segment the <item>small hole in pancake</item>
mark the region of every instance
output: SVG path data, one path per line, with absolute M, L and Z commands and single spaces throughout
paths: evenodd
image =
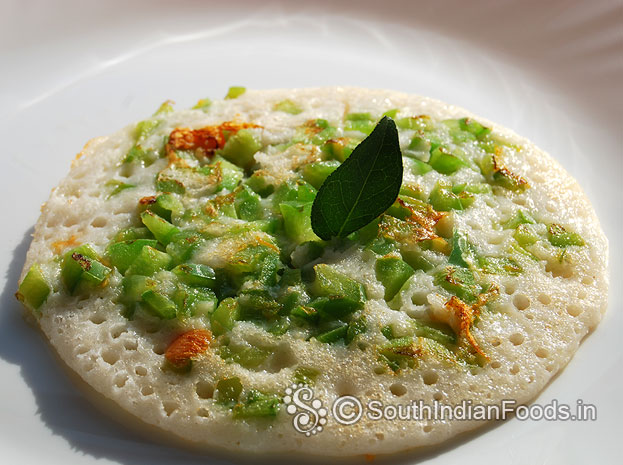
M 504 289 L 506 294 L 510 295 L 514 294 L 516 290 L 516 286 L 515 283 L 509 283 L 504 285 Z
M 542 348 L 538 348 L 535 352 L 535 355 L 540 358 L 547 358 L 549 355 L 549 353 L 547 349 L 540 347 Z
M 407 389 L 403 384 L 399 383 L 395 383 L 390 386 L 390 392 L 395 396 L 399 397 L 404 395 L 407 393 Z
M 273 351 L 273 355 L 267 371 L 277 373 L 278 372 L 285 368 L 293 366 L 297 363 L 297 359 L 294 353 L 291 348 L 287 345 L 281 344 Z
M 145 367 L 141 366 L 137 366 L 136 368 L 135 366 L 135 373 L 139 376 L 146 376 L 147 374 L 147 370 Z
M 210 417 L 209 411 L 208 410 L 204 408 L 199 408 L 197 412 L 198 416 L 206 418 Z
M 204 381 L 199 381 L 196 386 L 196 392 L 199 398 L 204 399 L 210 399 L 213 397 L 214 389 L 213 385 L 211 383 Z
M 349 380 L 340 380 L 337 385 L 337 392 L 338 396 L 345 396 L 349 395 L 353 396 L 357 394 L 357 390 L 355 385 Z
M 169 416 L 176 410 L 177 410 L 179 406 L 176 402 L 170 401 L 164 401 L 162 405 L 168 417 Z
M 432 385 L 437 383 L 439 377 L 437 373 L 433 371 L 428 371 L 424 373 L 423 373 L 422 377 L 424 384 L 428 385 Z
M 551 302 L 551 297 L 545 294 L 540 294 L 538 297 L 539 302 L 543 304 L 544 305 L 549 305 Z
M 417 293 L 413 294 L 411 299 L 413 304 L 419 306 L 427 304 L 428 302 L 426 293 Z
M 530 320 L 534 319 L 534 315 L 531 313 L 526 313 L 525 316 L 528 320 Z
M 518 374 L 520 370 L 520 367 L 518 365 L 514 365 L 510 368 L 509 372 L 514 375 Z
M 102 354 L 102 359 L 107 363 L 111 365 L 113 365 L 119 360 L 119 356 L 116 350 L 112 349 L 111 349 L 104 351 Z
M 165 353 L 166 349 L 167 348 L 163 345 L 155 345 L 153 348 L 153 352 L 158 355 L 162 355 Z
M 546 272 L 551 272 L 553 277 L 562 277 L 566 279 L 571 279 L 574 275 L 573 267 L 568 264 L 562 264 L 557 261 L 552 261 L 547 263 L 545 268 Z
M 94 315 L 90 317 L 90 319 L 91 322 L 97 325 L 99 325 L 106 321 L 106 319 L 104 316 L 97 314 Z
M 124 341 L 124 346 L 126 350 L 137 350 L 138 346 L 138 341 L 134 339 L 128 339 Z
M 430 433 L 433 429 L 432 425 L 426 425 L 423 427 L 423 431 L 426 433 Z
M 106 218 L 102 217 L 97 217 L 91 222 L 91 226 L 92 226 L 95 228 L 101 228 L 106 226 L 108 222 L 108 221 Z
M 525 198 L 521 197 L 516 197 L 511 201 L 516 204 L 518 205 L 525 206 L 526 204 L 527 203 Z
M 501 367 L 501 363 L 497 361 L 492 361 L 490 365 L 492 369 L 497 369 Z
M 439 402 L 444 398 L 443 394 L 439 392 L 435 392 L 433 396 L 433 399 Z
M 374 373 L 378 375 L 384 374 L 386 371 L 386 367 L 382 366 L 376 366 L 374 369 Z
M 81 345 L 76 347 L 76 354 L 79 355 L 85 354 L 89 350 L 88 347 Z
M 586 291 L 582 290 L 581 289 L 578 293 L 578 299 L 584 299 L 588 296 L 587 295 Z
M 141 394 L 144 396 L 148 396 L 153 394 L 154 392 L 154 390 L 152 386 L 144 386 L 141 390 Z
M 115 379 L 115 381 L 114 382 L 116 387 L 120 388 L 124 387 L 127 381 L 128 377 L 127 375 L 123 374 L 119 374 Z
M 554 370 L 554 366 L 550 364 L 551 365 L 547 365 L 546 368 L 546 369 L 548 372 L 552 372 Z
M 379 432 L 380 433 L 376 433 L 375 436 L 377 439 L 378 440 L 383 440 L 385 439 L 385 435 L 384 434 Z
M 48 228 L 56 228 L 56 226 L 58 226 L 60 218 L 57 215 L 53 216 L 47 221 L 46 226 Z
M 500 345 L 501 343 L 501 339 L 497 337 L 494 337 L 490 342 L 493 347 L 496 347 Z
M 523 310 L 527 309 L 530 305 L 530 299 L 526 296 L 522 294 L 517 294 L 513 299 L 513 303 L 515 307 L 519 310 Z
M 593 278 L 589 276 L 586 276 L 582 278 L 581 282 L 585 285 L 589 285 L 593 284 Z
M 521 345 L 524 341 L 524 336 L 520 333 L 514 333 L 509 336 L 509 340 L 512 344 L 516 346 Z
M 365 342 L 361 341 L 357 343 L 357 345 L 360 350 L 364 350 L 368 348 L 369 345 Z
M 119 338 L 125 331 L 126 327 L 125 325 L 121 325 L 111 329 L 110 333 L 112 338 L 115 339 Z
M 67 218 L 63 224 L 64 227 L 71 227 L 76 225 L 77 224 L 77 220 L 74 218 L 73 218 L 69 217 L 71 218 Z
M 582 312 L 583 311 L 582 308 L 577 305 L 573 304 L 572 304 L 568 306 L 567 309 L 568 314 L 572 316 L 572 317 L 576 317 L 580 315 Z

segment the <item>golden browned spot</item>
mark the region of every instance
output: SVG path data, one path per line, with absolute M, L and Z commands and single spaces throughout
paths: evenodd
M 258 245 L 262 245 L 267 247 L 273 250 L 278 253 L 280 252 L 279 248 L 272 243 L 263 239 L 264 238 L 258 237 L 257 239 Z
M 156 196 L 154 195 L 150 196 L 148 196 L 144 197 L 139 200 L 139 204 L 144 205 L 150 205 L 156 202 Z
M 214 218 L 218 215 L 220 208 L 226 205 L 230 205 L 234 203 L 236 196 L 242 189 L 242 187 L 237 187 L 230 193 L 217 196 L 213 199 L 208 201 L 204 209 L 208 215 Z
M 410 343 L 412 344 L 397 347 L 392 349 L 392 353 L 393 352 L 397 355 L 405 356 L 413 358 L 419 358 L 423 356 L 423 351 L 422 346 L 414 342 Z
M 86 257 L 81 254 L 77 253 L 73 253 L 71 256 L 73 260 L 75 260 L 80 265 L 83 270 L 88 271 L 90 270 L 92 265 L 90 260 Z
M 66 240 L 61 240 L 53 242 L 51 246 L 55 253 L 58 255 L 66 248 L 73 247 L 78 245 L 76 235 L 72 235 Z
M 470 306 L 455 296 L 451 297 L 450 300 L 445 303 L 445 307 L 449 310 L 453 312 L 457 319 L 459 324 L 459 336 L 469 343 L 477 353 L 483 356 L 488 360 L 489 358 L 482 350 L 471 333 L 471 328 L 475 319 L 480 313 L 481 307 L 485 305 L 489 299 L 499 293 L 498 287 L 493 287 L 484 293 L 479 294 L 477 302 Z M 449 274 L 446 279 L 452 282 Z
M 439 237 L 435 231 L 435 226 L 445 214 L 437 211 L 427 204 L 420 208 L 410 205 L 398 197 L 397 202 L 410 213 L 404 220 L 400 220 L 388 215 L 383 215 L 379 227 L 379 235 L 401 242 L 412 244 L 423 241 L 435 239 Z
M 322 128 L 316 124 L 316 120 L 309 120 L 303 124 L 303 127 L 306 134 L 313 135 L 320 133 L 323 129 L 324 128 Z
M 182 161 L 176 154 L 176 150 L 188 150 L 193 151 L 198 158 L 211 158 L 214 154 L 216 150 L 224 147 L 226 140 L 226 134 L 231 135 L 237 133 L 240 129 L 261 127 L 252 123 L 246 123 L 230 121 L 216 126 L 208 126 L 200 129 L 178 128 L 174 129 L 171 133 L 165 148 L 168 157 L 171 164 Z
M 209 347 L 212 339 L 212 335 L 210 331 L 202 329 L 193 329 L 180 335 L 169 345 L 164 354 L 167 361 L 175 366 L 180 367 L 195 359 L 206 351 Z
M 495 153 L 491 155 L 493 166 L 493 173 L 498 172 L 502 175 L 512 180 L 519 187 L 529 187 L 527 180 L 523 178 L 523 177 L 512 172 L 499 160 L 502 154 L 502 150 L 498 145 L 494 149 Z
M 341 137 L 339 138 L 331 139 L 327 140 L 327 143 L 330 144 L 334 144 L 344 147 L 348 144 L 349 140 L 349 138 L 345 137 Z
M 89 140 L 84 146 L 82 150 L 77 154 L 73 160 L 72 160 L 71 164 L 72 168 L 76 163 L 79 160 L 84 156 L 86 151 L 90 148 L 90 146 L 101 141 L 103 138 L 97 137 L 99 138 L 94 138 Z M 55 187 L 53 190 L 56 189 Z

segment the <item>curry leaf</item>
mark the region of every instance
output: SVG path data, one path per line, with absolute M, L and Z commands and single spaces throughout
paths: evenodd
M 403 166 L 397 130 L 394 121 L 386 116 L 382 118 L 370 135 L 357 146 L 348 159 L 333 172 L 322 184 L 313 203 L 311 214 L 311 224 L 316 235 L 325 240 L 335 237 L 344 237 L 370 223 L 394 203 L 398 195 L 402 182 Z

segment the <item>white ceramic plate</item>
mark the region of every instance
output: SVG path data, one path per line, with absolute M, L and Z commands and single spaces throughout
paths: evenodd
M 429 4 L 386 1 L 350 3 L 313 2 L 261 5 L 257 3 L 219 2 L 218 6 L 197 2 L 4 2 L 0 8 L 0 132 L 2 165 L 0 187 L 2 203 L 1 258 L 6 271 L 1 274 L 0 347 L 0 451 L 4 463 L 29 464 L 151 463 L 206 463 L 207 458 L 149 442 L 112 421 L 89 404 L 62 371 L 39 334 L 24 323 L 13 295 L 40 205 L 69 168 L 70 161 L 88 139 L 111 132 L 152 112 L 164 99 L 173 99 L 182 107 L 191 106 L 199 97 L 221 97 L 229 85 L 240 84 L 252 88 L 296 87 L 340 84 L 394 89 L 435 97 L 464 107 L 516 130 L 550 152 L 578 179 L 595 206 L 611 245 L 611 303 L 604 322 L 584 343 L 568 367 L 546 389 L 537 402 L 559 401 L 574 404 L 579 398 L 598 407 L 596 422 L 508 421 L 437 450 L 401 458 L 400 462 L 506 464 L 620 463 L 623 376 L 621 219 L 623 47 L 621 2 L 441 2 Z

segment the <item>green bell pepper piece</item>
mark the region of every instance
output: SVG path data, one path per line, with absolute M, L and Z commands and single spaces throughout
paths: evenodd
M 181 264 L 173 268 L 172 272 L 184 283 L 191 286 L 198 286 L 212 288 L 215 286 L 216 280 L 214 270 L 209 266 L 201 264 L 185 263 L 186 264 Z
M 400 258 L 391 256 L 387 256 L 378 259 L 376 262 L 375 267 L 376 278 L 382 283 L 385 289 L 384 299 L 388 301 L 392 300 L 404 284 L 414 273 L 414 269 Z
M 215 336 L 219 336 L 233 329 L 235 323 L 240 317 L 240 307 L 236 299 L 229 297 L 220 302 L 220 303 L 210 317 L 211 328 L 212 332 Z
M 438 182 L 429 195 L 429 202 L 435 210 L 439 211 L 462 210 L 464 209 L 463 203 L 460 196 L 454 193 L 451 186 L 449 184 Z
M 109 246 L 107 250 L 107 255 L 110 263 L 118 269 L 121 274 L 125 274 L 127 270 L 135 261 L 140 254 L 143 247 L 148 246 L 156 249 L 158 242 L 154 239 L 137 239 L 127 241 L 114 243 Z
M 227 93 L 224 99 L 235 99 L 242 95 L 246 92 L 246 87 L 238 86 L 230 86 Z
M 140 252 L 132 264 L 127 268 L 125 275 L 134 275 L 150 276 L 158 271 L 169 268 L 172 261 L 171 257 L 166 253 L 158 250 L 150 246 L 143 246 Z
M 152 289 L 149 289 L 141 295 L 142 300 L 148 305 L 148 309 L 155 315 L 163 319 L 172 319 L 176 317 L 178 310 L 176 304 L 170 298 L 163 294 Z
M 153 234 L 159 242 L 166 246 L 171 240 L 173 236 L 179 232 L 179 229 L 169 222 L 154 213 L 150 210 L 145 210 L 140 216 L 143 223 Z
M 584 246 L 585 243 L 582 237 L 578 234 L 574 232 L 569 232 L 563 227 L 557 224 L 551 224 L 548 228 L 548 240 L 553 246 L 561 248 L 565 248 L 569 246 Z
M 539 237 L 528 224 L 520 224 L 515 230 L 513 234 L 514 239 L 518 242 L 520 246 L 524 247 L 532 245 L 536 243 L 539 239 Z
M 340 167 L 340 162 L 336 160 L 329 160 L 327 161 L 315 162 L 304 165 L 302 172 L 303 179 L 313 186 L 314 188 L 319 189 L 320 187 L 331 173 L 336 170 L 339 165 Z
M 249 419 L 265 417 L 276 417 L 280 407 L 280 400 L 278 396 L 274 395 L 265 394 L 256 390 L 250 390 L 244 403 L 238 403 L 233 408 L 232 415 L 234 419 Z
M 332 318 L 340 318 L 355 311 L 356 310 L 362 308 L 367 298 L 364 286 L 360 283 L 348 277 L 334 269 L 330 266 L 325 264 L 314 265 L 315 277 L 310 289 L 313 295 L 326 298 L 317 308 L 322 313 Z
M 247 169 L 251 167 L 255 163 L 254 156 L 262 147 L 261 143 L 251 131 L 247 129 L 242 129 L 229 138 L 222 149 L 218 151 L 219 155 L 238 166 Z
M 236 212 L 238 218 L 247 221 L 251 221 L 258 220 L 263 218 L 263 212 L 259 195 L 254 192 L 244 184 L 235 196 L 234 205 Z
M 435 277 L 434 283 L 440 286 L 447 291 L 467 303 L 470 304 L 474 303 L 481 289 L 476 283 L 473 273 L 468 269 L 462 267 L 448 266 L 446 269 L 438 273 Z
M 286 99 L 276 103 L 273 107 L 273 111 L 279 111 L 287 113 L 294 115 L 300 114 L 303 110 L 295 103 L 291 99 Z
M 47 299 L 51 289 L 47 281 L 43 275 L 40 265 L 35 263 L 31 267 L 20 284 L 16 296 L 23 303 L 32 310 L 38 310 Z
M 90 245 L 84 244 L 66 253 L 61 266 L 61 276 L 66 287 L 71 294 L 76 293 L 83 284 L 90 287 L 104 284 L 111 270 L 100 262 L 100 258 Z
M 443 147 L 437 147 L 431 151 L 429 163 L 431 167 L 440 173 L 448 175 L 458 171 L 460 168 L 468 166 L 462 159 L 452 154 Z
M 344 339 L 346 336 L 348 331 L 348 327 L 347 323 L 342 325 L 335 328 L 322 333 L 316 336 L 316 338 L 319 342 L 326 343 L 334 343 Z
M 294 201 L 280 203 L 279 207 L 284 220 L 284 226 L 286 234 L 294 243 L 299 244 L 310 241 L 316 241 L 320 240 L 313 231 L 311 225 L 311 213 L 312 203 L 302 203 Z
M 413 324 L 415 336 L 428 338 L 434 340 L 450 349 L 456 346 L 457 342 L 457 336 L 450 328 L 430 322 L 425 323 L 417 320 L 413 320 Z
M 237 402 L 242 392 L 242 385 L 238 377 L 233 377 L 231 378 L 225 378 L 218 381 L 216 388 L 216 400 L 218 403 L 230 406 Z
M 518 210 L 514 216 L 506 222 L 504 223 L 503 227 L 506 229 L 516 229 L 519 225 L 524 224 L 536 224 L 535 219 L 528 213 L 523 210 Z
M 349 321 L 347 332 L 345 338 L 345 342 L 348 346 L 358 335 L 363 334 L 367 332 L 367 321 L 365 315 L 362 316 L 350 322 Z

